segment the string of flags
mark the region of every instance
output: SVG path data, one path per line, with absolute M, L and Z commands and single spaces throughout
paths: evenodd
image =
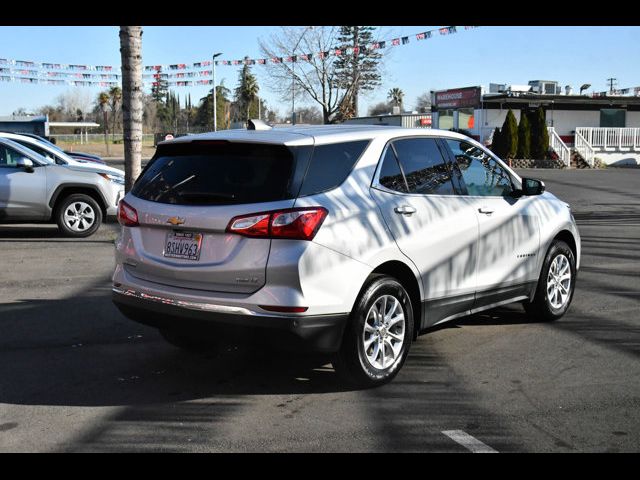
M 640 86 L 636 86 L 638 87 L 634 87 L 619 89 L 615 89 L 611 91 L 596 92 L 591 95 L 594 97 L 604 97 L 614 95 L 629 95 L 633 90 L 633 95 L 640 96 Z
M 5 59 L 0 58 L 0 82 L 13 82 L 37 84 L 110 87 L 120 85 L 121 77 L 118 67 L 102 65 L 64 64 Z M 449 26 L 434 29 L 407 36 L 375 41 L 368 44 L 341 49 L 337 48 L 325 51 L 278 57 L 252 59 L 247 57 L 240 60 L 215 60 L 215 66 L 264 65 L 271 63 L 291 63 L 310 62 L 316 57 L 322 59 L 332 56 L 356 55 L 363 51 L 371 51 L 409 44 L 411 40 L 420 41 L 426 40 L 436 35 L 450 35 L 458 32 L 458 28 L 471 29 L 477 26 L 467 26 L 461 27 Z M 161 65 L 148 65 L 143 67 L 143 83 L 147 86 L 159 85 L 160 80 L 164 80 L 168 86 L 180 87 L 198 85 L 212 85 L 212 80 L 204 77 L 211 77 L 212 59 L 198 62 Z

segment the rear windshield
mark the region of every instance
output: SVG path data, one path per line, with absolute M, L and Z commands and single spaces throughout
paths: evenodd
M 309 148 L 301 147 L 288 147 L 281 145 L 246 143 L 235 143 L 220 141 L 176 143 L 159 146 L 155 157 L 145 169 L 143 173 L 132 189 L 132 194 L 145 200 L 162 203 L 186 205 L 222 205 L 265 202 L 294 198 L 298 194 L 300 177 L 296 172 L 296 157 L 305 151 L 308 155 Z

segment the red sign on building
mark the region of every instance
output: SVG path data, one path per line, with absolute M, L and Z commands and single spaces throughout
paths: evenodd
M 449 90 L 439 91 L 435 93 L 435 103 L 438 109 L 449 108 L 476 108 L 480 107 L 481 99 L 481 87 L 466 87 L 468 88 L 451 89 Z

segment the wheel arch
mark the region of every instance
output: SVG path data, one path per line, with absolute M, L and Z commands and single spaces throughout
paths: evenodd
M 103 218 L 106 218 L 107 212 L 107 203 L 101 192 L 97 188 L 90 185 L 68 183 L 66 184 L 62 184 L 57 187 L 53 193 L 49 201 L 49 205 L 51 209 L 51 214 L 54 215 L 55 210 L 60 201 L 69 196 L 75 194 L 86 194 L 95 200 L 99 206 L 101 210 Z
M 382 263 L 371 272 L 372 276 L 376 274 L 388 275 L 398 280 L 408 292 L 411 302 L 414 315 L 414 326 L 413 339 L 416 339 L 422 323 L 422 307 L 420 282 L 413 270 L 407 264 L 397 260 L 393 260 Z

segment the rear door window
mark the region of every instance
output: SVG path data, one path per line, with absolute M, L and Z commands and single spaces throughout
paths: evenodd
M 450 167 L 440 151 L 434 138 L 411 138 L 395 140 L 393 144 L 410 193 L 421 194 L 454 195 L 455 193 L 452 181 Z
M 294 185 L 297 150 L 283 145 L 225 142 L 227 141 L 203 141 L 188 143 L 176 143 L 159 146 L 155 159 L 150 163 L 132 189 L 132 194 L 145 200 L 162 203 L 186 205 L 222 205 L 267 202 L 294 198 L 298 186 Z
M 314 146 L 313 153 L 299 196 L 304 196 L 316 194 L 336 188 L 344 182 L 352 170 L 369 143 L 369 140 L 359 140 L 361 141 L 346 142 Z
M 407 186 L 405 179 L 400 168 L 392 146 L 388 145 L 381 168 L 379 178 L 379 183 L 383 186 L 391 190 L 404 193 L 408 193 Z

